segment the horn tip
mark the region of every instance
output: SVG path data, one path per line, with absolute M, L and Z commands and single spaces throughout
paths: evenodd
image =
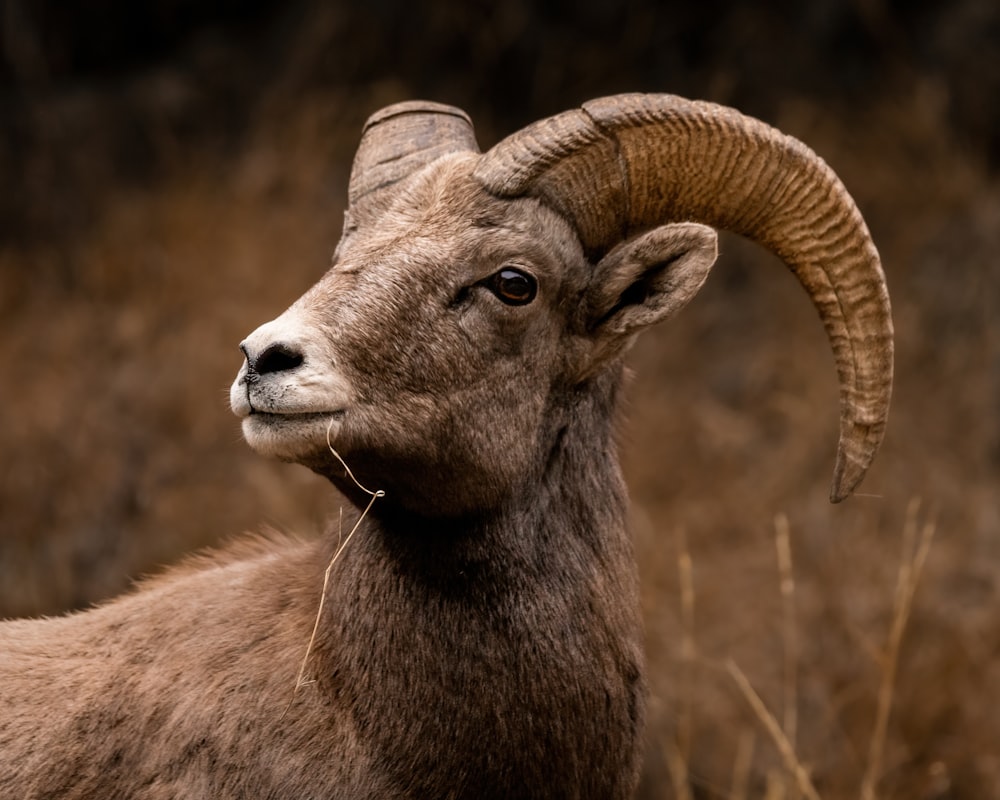
M 830 494 L 830 503 L 837 504 L 848 498 L 862 481 L 867 471 L 869 464 L 859 462 L 849 457 L 842 447 L 838 452 Z

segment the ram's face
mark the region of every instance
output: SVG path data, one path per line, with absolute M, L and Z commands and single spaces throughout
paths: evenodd
M 574 417 L 571 405 L 593 388 L 639 330 L 676 312 L 696 293 L 716 257 L 716 225 L 746 236 L 779 254 L 798 278 L 825 323 L 841 384 L 841 437 L 831 499 L 846 498 L 863 477 L 883 437 L 892 385 L 892 320 L 879 257 L 856 205 L 831 169 L 802 143 L 731 109 L 665 95 L 619 95 L 528 125 L 479 156 L 470 121 L 461 110 L 426 102 L 395 104 L 372 115 L 365 126 L 350 176 L 350 226 L 330 273 L 281 317 L 254 332 L 242 345 L 247 359 L 233 387 L 231 400 L 249 442 L 261 452 L 304 463 L 345 486 L 344 472 L 331 451 L 334 446 L 356 472 L 412 510 L 454 514 L 489 510 L 504 496 L 538 478 L 558 434 Z
M 250 445 L 261 453 L 306 464 L 342 485 L 344 471 L 331 452 L 334 447 L 359 479 L 390 494 L 402 505 L 449 514 L 490 507 L 540 470 L 537 461 L 560 426 L 562 385 L 579 378 L 581 335 L 580 295 L 586 282 L 587 265 L 574 234 L 562 219 L 533 200 L 500 201 L 485 194 L 469 177 L 471 159 L 461 156 L 438 162 L 408 183 L 374 229 L 357 231 L 342 247 L 337 261 L 321 281 L 278 318 L 255 330 L 241 346 L 247 357 L 231 390 L 231 403 Z

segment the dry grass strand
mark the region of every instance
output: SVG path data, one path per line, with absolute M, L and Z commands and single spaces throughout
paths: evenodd
M 799 760 L 792 744 L 785 735 L 781 727 L 752 686 L 745 674 L 733 660 L 729 659 L 725 664 L 726 670 L 770 736 L 776 747 L 788 772 L 792 776 L 799 791 L 810 800 L 820 800 L 820 796 L 813 785 L 806 769 Z
M 799 653 L 799 648 L 797 632 L 795 586 L 792 562 L 789 521 L 785 514 L 779 513 L 775 518 L 775 540 L 779 573 L 783 615 L 782 635 L 784 655 L 783 704 L 783 732 L 794 750 L 797 740 L 797 676 Z
M 912 607 L 914 596 L 929 553 L 936 527 L 934 521 L 927 521 L 921 527 L 918 520 L 921 502 L 918 497 L 909 502 L 903 534 L 903 550 L 897 579 L 893 616 L 885 649 L 879 660 L 881 678 L 878 694 L 876 712 L 865 773 L 861 784 L 860 797 L 864 800 L 876 800 L 878 783 L 880 779 L 900 653 L 903 637 Z
M 674 795 L 678 800 L 693 800 L 689 777 L 689 773 L 686 758 L 682 755 L 678 742 L 666 742 L 664 749 L 664 754 L 673 789 Z
M 682 630 L 681 659 L 678 680 L 679 702 L 675 740 L 664 743 L 664 755 L 675 796 L 683 800 L 688 800 L 692 797 L 690 776 L 688 767 L 692 743 L 693 719 L 691 703 L 695 659 L 693 562 L 687 545 L 686 532 L 682 527 L 676 530 L 678 576 L 680 589 Z
M 693 691 L 696 650 L 694 631 L 695 595 L 693 573 L 693 562 L 687 542 L 686 531 L 679 527 L 677 532 L 678 550 L 678 574 L 681 597 L 681 620 L 682 624 L 680 688 L 681 696 L 678 727 L 678 750 L 685 764 L 689 762 L 693 735 L 693 715 L 691 703 Z

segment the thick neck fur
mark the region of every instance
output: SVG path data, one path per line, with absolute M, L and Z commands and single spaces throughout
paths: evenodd
M 580 397 L 567 424 L 555 438 L 540 479 L 493 514 L 460 524 L 393 515 L 373 509 L 333 571 L 326 604 L 328 612 L 314 667 L 318 691 L 332 693 L 349 707 L 359 740 L 371 742 L 370 758 L 388 781 L 387 790 L 427 797 L 618 797 L 630 794 L 637 767 L 636 751 L 643 710 L 642 661 L 634 562 L 625 528 L 625 494 L 616 459 L 611 421 L 616 381 Z

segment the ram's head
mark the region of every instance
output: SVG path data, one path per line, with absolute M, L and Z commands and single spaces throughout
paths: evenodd
M 638 330 L 682 307 L 700 287 L 716 257 L 716 228 L 732 230 L 766 246 L 786 262 L 816 305 L 830 339 L 841 385 L 841 436 L 832 492 L 835 501 L 846 497 L 862 479 L 883 436 L 892 382 L 892 331 L 888 298 L 877 252 L 855 205 L 833 172 L 805 145 L 731 109 L 664 95 L 628 95 L 605 98 L 527 127 L 480 155 L 467 117 L 458 109 L 427 103 L 404 103 L 385 109 L 368 120 L 353 168 L 344 234 L 329 272 L 284 314 L 254 331 L 242 345 L 246 360 L 232 388 L 231 402 L 248 442 L 260 452 L 307 464 L 350 491 L 331 443 L 358 474 L 369 477 L 402 507 L 436 516 L 487 510 L 544 477 L 548 454 L 574 420 L 610 419 L 623 353 Z

